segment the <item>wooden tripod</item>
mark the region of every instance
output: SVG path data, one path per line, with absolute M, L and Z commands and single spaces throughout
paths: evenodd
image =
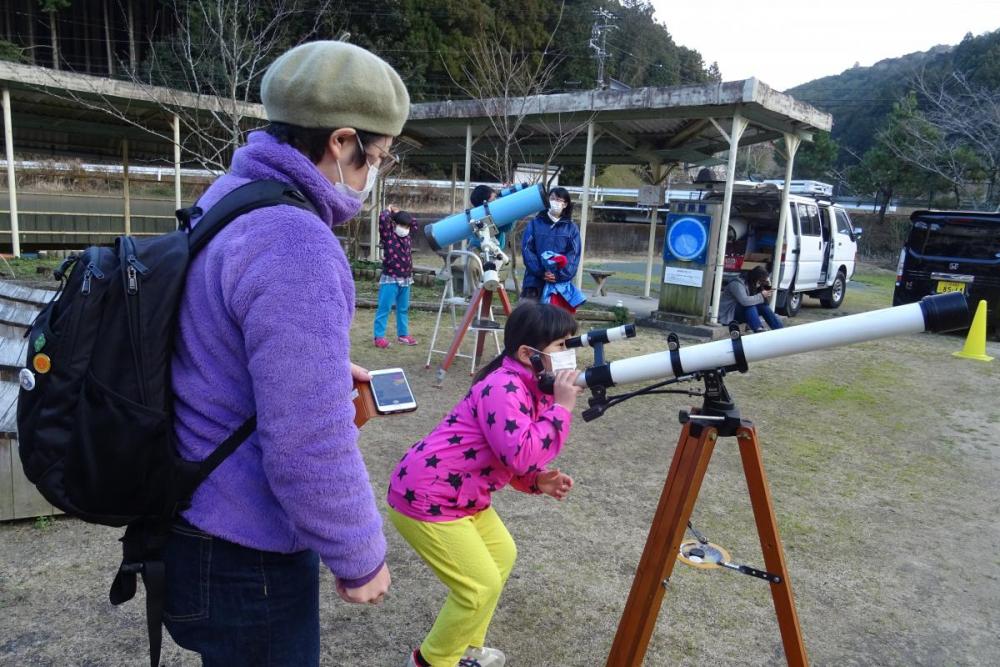
M 481 357 L 486 336 L 490 331 L 472 325 L 473 319 L 478 315 L 479 320 L 490 319 L 490 310 L 494 292 L 480 284 L 476 289 L 448 350 L 437 372 L 437 380 L 442 383 L 446 373 L 458 353 L 465 335 L 471 329 L 476 331 L 475 349 L 473 355 L 473 367 L 476 360 Z M 495 290 L 500 300 L 505 315 L 509 316 L 511 312 L 511 304 L 502 282 Z
M 709 416 L 710 422 L 702 422 L 711 411 L 691 415 L 683 427 L 631 590 L 606 665 L 610 667 L 637 667 L 642 664 L 680 546 L 718 437 L 733 436 L 737 438 L 767 572 L 780 576 L 780 582 L 770 585 L 787 663 L 794 667 L 805 667 L 808 663 L 786 566 L 756 431 L 751 421 L 741 419 L 734 407 L 725 417 Z

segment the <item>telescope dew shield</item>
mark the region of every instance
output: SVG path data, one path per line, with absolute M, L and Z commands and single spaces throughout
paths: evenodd
M 805 352 L 857 343 L 887 337 L 925 331 L 944 332 L 967 327 L 971 318 L 965 294 L 954 292 L 929 296 L 915 303 L 755 334 L 740 338 L 747 363 Z M 576 385 L 590 387 L 669 379 L 676 377 L 669 350 L 615 361 L 588 369 L 578 377 Z M 679 349 L 680 367 L 685 374 L 734 367 L 737 362 L 733 343 L 729 338 Z
M 492 216 L 493 222 L 499 232 L 506 231 L 514 222 L 523 217 L 534 214 L 546 208 L 544 188 L 540 185 L 519 184 L 505 189 L 497 199 L 487 204 L 457 213 L 425 226 L 424 233 L 431 249 L 435 251 L 473 236 L 470 221 L 484 218 L 488 215 Z

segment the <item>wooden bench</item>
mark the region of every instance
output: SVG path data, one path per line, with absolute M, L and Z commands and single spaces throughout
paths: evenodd
M 587 272 L 595 282 L 596 286 L 591 296 L 607 296 L 607 289 L 605 284 L 608 278 L 614 275 L 617 273 L 613 271 L 587 270 Z

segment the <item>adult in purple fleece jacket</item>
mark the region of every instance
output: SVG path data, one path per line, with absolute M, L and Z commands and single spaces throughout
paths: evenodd
M 288 205 L 259 209 L 236 218 L 191 262 L 181 306 L 172 372 L 175 401 L 175 430 L 181 457 L 200 461 L 254 413 L 258 429 L 201 484 L 165 548 L 166 577 L 165 624 L 178 645 L 200 653 L 204 664 L 316 665 L 319 661 L 319 559 L 335 574 L 337 593 L 348 602 L 379 603 L 389 586 L 382 523 L 357 442 L 352 399 L 353 378 L 368 374 L 348 361 L 355 288 L 346 256 L 330 229 L 357 214 L 405 121 L 409 104 L 405 86 L 389 65 L 364 49 L 340 42 L 315 42 L 294 48 L 274 62 L 262 81 L 262 98 L 271 124 L 235 152 L 229 173 L 216 180 L 197 204 L 206 211 L 232 189 L 254 180 L 275 179 L 296 187 L 309 201 L 319 215 Z

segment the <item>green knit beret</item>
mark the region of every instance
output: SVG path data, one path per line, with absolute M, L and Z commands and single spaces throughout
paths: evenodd
M 317 41 L 300 45 L 283 54 L 270 65 L 262 80 L 261 97 L 269 120 L 309 128 L 336 128 L 349 127 L 380 135 L 399 136 L 409 113 L 409 95 L 400 77 L 389 64 L 374 54 L 360 47 L 342 41 Z

